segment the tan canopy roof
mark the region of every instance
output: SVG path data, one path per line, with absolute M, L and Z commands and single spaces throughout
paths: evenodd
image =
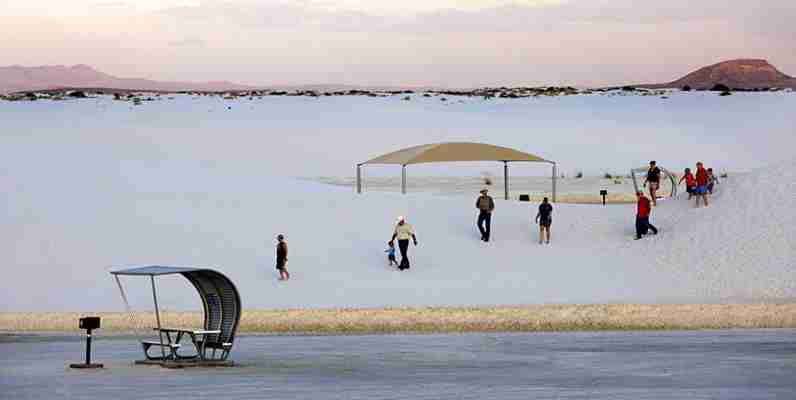
M 448 142 L 415 146 L 389 153 L 367 161 L 361 164 L 395 164 L 404 165 L 424 163 L 466 161 L 503 161 L 544 162 L 553 164 L 553 162 L 531 154 L 504 147 L 487 144 L 463 142 Z

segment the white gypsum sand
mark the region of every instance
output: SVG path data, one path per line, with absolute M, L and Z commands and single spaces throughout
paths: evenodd
M 263 179 L 260 183 L 279 192 L 228 196 L 223 194 L 185 193 L 178 196 L 156 193 L 105 204 L 96 220 L 73 217 L 88 229 L 88 237 L 62 232 L 62 242 L 52 242 L 51 254 L 66 246 L 79 251 L 78 259 L 48 257 L 47 278 L 38 278 L 43 285 L 21 292 L 13 287 L 3 293 L 3 304 L 19 303 L 32 296 L 44 309 L 123 310 L 117 290 L 107 271 L 109 267 L 150 263 L 210 266 L 225 272 L 238 285 L 246 309 L 509 305 L 513 304 L 743 301 L 794 298 L 792 199 L 794 162 L 789 162 L 722 183 L 708 209 L 697 209 L 683 198 L 664 201 L 654 211 L 652 221 L 662 230 L 660 235 L 633 242 L 634 205 L 602 206 L 557 204 L 554 213 L 552 245 L 537 245 L 537 227 L 531 223 L 536 204 L 498 201 L 493 223 L 493 242 L 479 242 L 475 224 L 474 198 L 382 193 L 355 194 L 323 185 L 278 178 Z M 388 267 L 384 251 L 396 215 L 405 215 L 416 228 L 420 244 L 410 248 L 413 269 L 402 273 Z M 198 299 L 190 285 L 178 276 L 159 279 L 161 307 L 176 309 L 199 309 Z M 289 268 L 293 277 L 289 282 L 277 282 L 273 262 L 273 234 L 284 233 L 290 246 Z M 151 308 L 148 280 L 127 278 L 125 282 L 134 309 L 141 311 Z M 29 236 L 52 234 L 53 226 L 27 226 Z M 72 220 L 64 208 L 62 218 Z
M 104 98 L 57 102 L 3 102 L 0 111 L 6 133 L 0 139 L 4 212 L 0 217 L 0 265 L 6 275 L 0 295 L 1 311 L 122 311 L 124 307 L 108 271 L 112 267 L 155 264 L 209 266 L 223 271 L 239 285 L 246 309 L 512 305 L 563 303 L 695 303 L 794 299 L 792 162 L 758 170 L 723 182 L 708 209 L 695 210 L 683 199 L 663 201 L 651 218 L 663 233 L 638 242 L 632 241 L 634 205 L 555 205 L 552 245 L 536 245 L 538 228 L 531 223 L 536 204 L 500 201 L 500 188 L 492 191 L 497 200 L 492 243 L 480 243 L 475 225 L 475 194 L 451 196 L 368 192 L 358 197 L 352 189 L 296 180 L 285 176 L 353 175 L 355 162 L 408 145 L 449 140 L 473 140 L 514 147 L 558 160 L 566 174 L 584 167 L 588 176 L 642 165 L 652 158 L 669 169 L 702 158 L 709 166 L 742 170 L 771 163 L 792 149 L 793 94 L 739 94 L 724 99 L 709 93 L 674 94 L 671 99 L 570 96 L 565 98 L 483 101 L 476 98 L 445 106 L 435 99 L 365 98 L 267 98 L 252 100 L 193 99 L 187 96 L 137 106 Z M 406 215 L 417 230 L 421 246 L 410 248 L 414 268 L 402 274 L 388 268 L 384 251 L 396 215 Z M 161 306 L 168 309 L 199 310 L 201 306 L 192 288 L 178 276 L 159 280 Z M 284 232 L 290 245 L 291 282 L 276 282 L 273 236 Z M 134 310 L 150 310 L 151 294 L 146 279 L 124 279 Z M 408 179 L 462 169 L 462 174 L 481 174 L 481 166 L 411 166 Z M 367 168 L 366 178 L 400 175 L 400 168 Z M 536 173 L 535 165 L 512 166 L 512 176 Z M 500 177 L 500 163 L 491 163 L 492 176 Z M 756 121 L 753 135 L 744 121 Z

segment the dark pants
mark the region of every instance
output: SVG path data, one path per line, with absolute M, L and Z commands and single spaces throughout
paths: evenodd
M 400 270 L 409 269 L 410 265 L 407 252 L 408 254 L 409 241 L 407 238 L 402 240 L 398 240 L 398 244 L 402 259 L 398 267 Z
M 482 211 L 479 213 L 477 225 L 480 232 L 482 236 L 482 240 L 488 241 L 490 236 L 491 228 L 491 212 Z
M 648 230 L 652 230 L 655 235 L 658 231 L 649 221 L 649 217 L 636 217 L 636 237 L 640 239 L 644 235 L 648 233 Z

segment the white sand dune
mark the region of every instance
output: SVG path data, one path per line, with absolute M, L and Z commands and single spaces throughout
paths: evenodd
M 494 305 L 562 303 L 702 302 L 791 298 L 795 297 L 793 199 L 795 161 L 770 168 L 722 184 L 709 209 L 697 209 L 683 198 L 664 201 L 654 210 L 653 221 L 663 233 L 640 241 L 632 241 L 634 205 L 597 206 L 560 204 L 555 207 L 552 245 L 537 245 L 536 226 L 531 224 L 534 208 L 524 203 L 498 201 L 493 223 L 493 242 L 481 243 L 475 227 L 474 199 L 417 194 L 369 193 L 360 196 L 338 187 L 272 177 L 261 184 L 279 191 L 236 195 L 193 193 L 174 195 L 153 194 L 125 201 L 121 198 L 93 210 L 96 219 L 85 220 L 83 233 L 61 232 L 62 243 L 50 243 L 51 249 L 24 248 L 33 241 L 20 242 L 16 251 L 57 253 L 63 245 L 80 254 L 80 259 L 47 258 L 52 265 L 46 272 L 21 271 L 18 276 L 25 281 L 41 278 L 41 285 L 25 291 L 12 288 L 2 293 L 2 304 L 15 304 L 22 309 L 69 310 L 120 310 L 122 306 L 107 267 L 141 264 L 201 265 L 216 266 L 238 283 L 246 308 L 361 307 L 448 305 Z M 410 249 L 413 268 L 403 273 L 387 267 L 384 251 L 396 215 L 405 215 L 416 228 L 420 245 Z M 181 279 L 162 279 L 160 304 L 169 309 L 198 308 L 193 291 Z M 273 262 L 273 235 L 284 232 L 290 245 L 289 267 L 294 277 L 290 282 L 277 282 Z M 135 309 L 150 307 L 148 281 L 133 278 L 126 280 Z M 27 225 L 26 235 L 51 234 L 52 226 Z M 105 218 L 112 218 L 117 229 L 98 235 Z M 65 198 L 66 208 L 82 209 Z M 60 279 L 54 282 L 44 277 L 45 272 Z M 65 226 L 76 222 L 63 215 Z
M 349 188 L 273 176 L 351 176 L 354 163 L 394 148 L 431 141 L 471 140 L 511 146 L 555 157 L 567 174 L 582 167 L 593 176 L 603 171 L 620 172 L 654 157 L 670 169 L 701 158 L 715 168 L 748 170 L 792 154 L 792 94 L 737 94 L 725 99 L 702 91 L 663 99 L 589 96 L 485 102 L 476 98 L 446 102 L 417 96 L 408 102 L 395 98 L 269 98 L 233 101 L 182 96 L 138 107 L 104 98 L 60 102 L 4 103 L 0 109 L 5 134 L 0 136 L 0 182 L 7 194 L 0 197 L 0 311 L 118 311 L 124 309 L 107 269 L 116 266 L 159 264 L 213 266 L 227 273 L 240 287 L 246 308 L 349 307 L 536 304 L 551 303 L 697 302 L 794 298 L 794 161 L 736 177 L 721 186 L 710 208 L 697 210 L 683 199 L 665 201 L 654 213 L 653 222 L 663 230 L 657 237 L 632 241 L 634 206 L 556 205 L 552 246 L 538 246 L 533 205 L 498 200 L 492 244 L 480 243 L 475 225 L 474 195 L 418 193 L 407 194 L 368 192 L 359 197 Z M 403 214 L 416 226 L 421 246 L 411 249 L 413 269 L 403 274 L 388 268 L 384 251 L 395 217 Z M 198 309 L 197 297 L 183 280 L 166 278 L 160 282 L 162 306 L 172 309 Z M 288 235 L 292 282 L 275 281 L 273 238 L 278 232 Z M 133 306 L 142 311 L 152 306 L 146 279 L 127 279 Z M 412 166 L 410 183 L 424 175 L 449 174 L 450 165 Z M 380 176 L 395 177 L 399 169 L 371 167 L 364 173 L 376 183 Z M 582 184 L 592 193 L 603 184 L 569 181 L 560 187 L 574 194 Z M 547 168 L 513 165 L 512 174 L 548 174 Z M 455 167 L 455 172 L 475 176 L 483 172 L 480 166 Z M 533 181 L 517 181 L 516 190 L 533 189 Z M 500 164 L 482 167 L 499 178 Z
M 796 213 L 793 208 L 796 204 L 796 162 L 790 161 L 744 175 L 719 187 L 712 199 L 713 203 L 707 208 L 693 209 L 694 202 L 677 201 L 665 203 L 655 211 L 654 221 L 666 231 L 654 240 L 644 242 L 658 267 L 682 276 L 683 280 L 702 283 L 692 289 L 710 297 L 733 296 L 746 298 L 785 297 L 796 294 Z

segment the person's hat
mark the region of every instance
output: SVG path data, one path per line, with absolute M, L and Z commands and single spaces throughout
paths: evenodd
M 485 189 L 481 189 L 480 192 L 480 193 L 484 194 L 488 192 L 488 189 L 484 188 Z
M 396 220 L 396 222 L 398 222 L 405 221 L 405 217 L 403 216 L 398 216 Z

